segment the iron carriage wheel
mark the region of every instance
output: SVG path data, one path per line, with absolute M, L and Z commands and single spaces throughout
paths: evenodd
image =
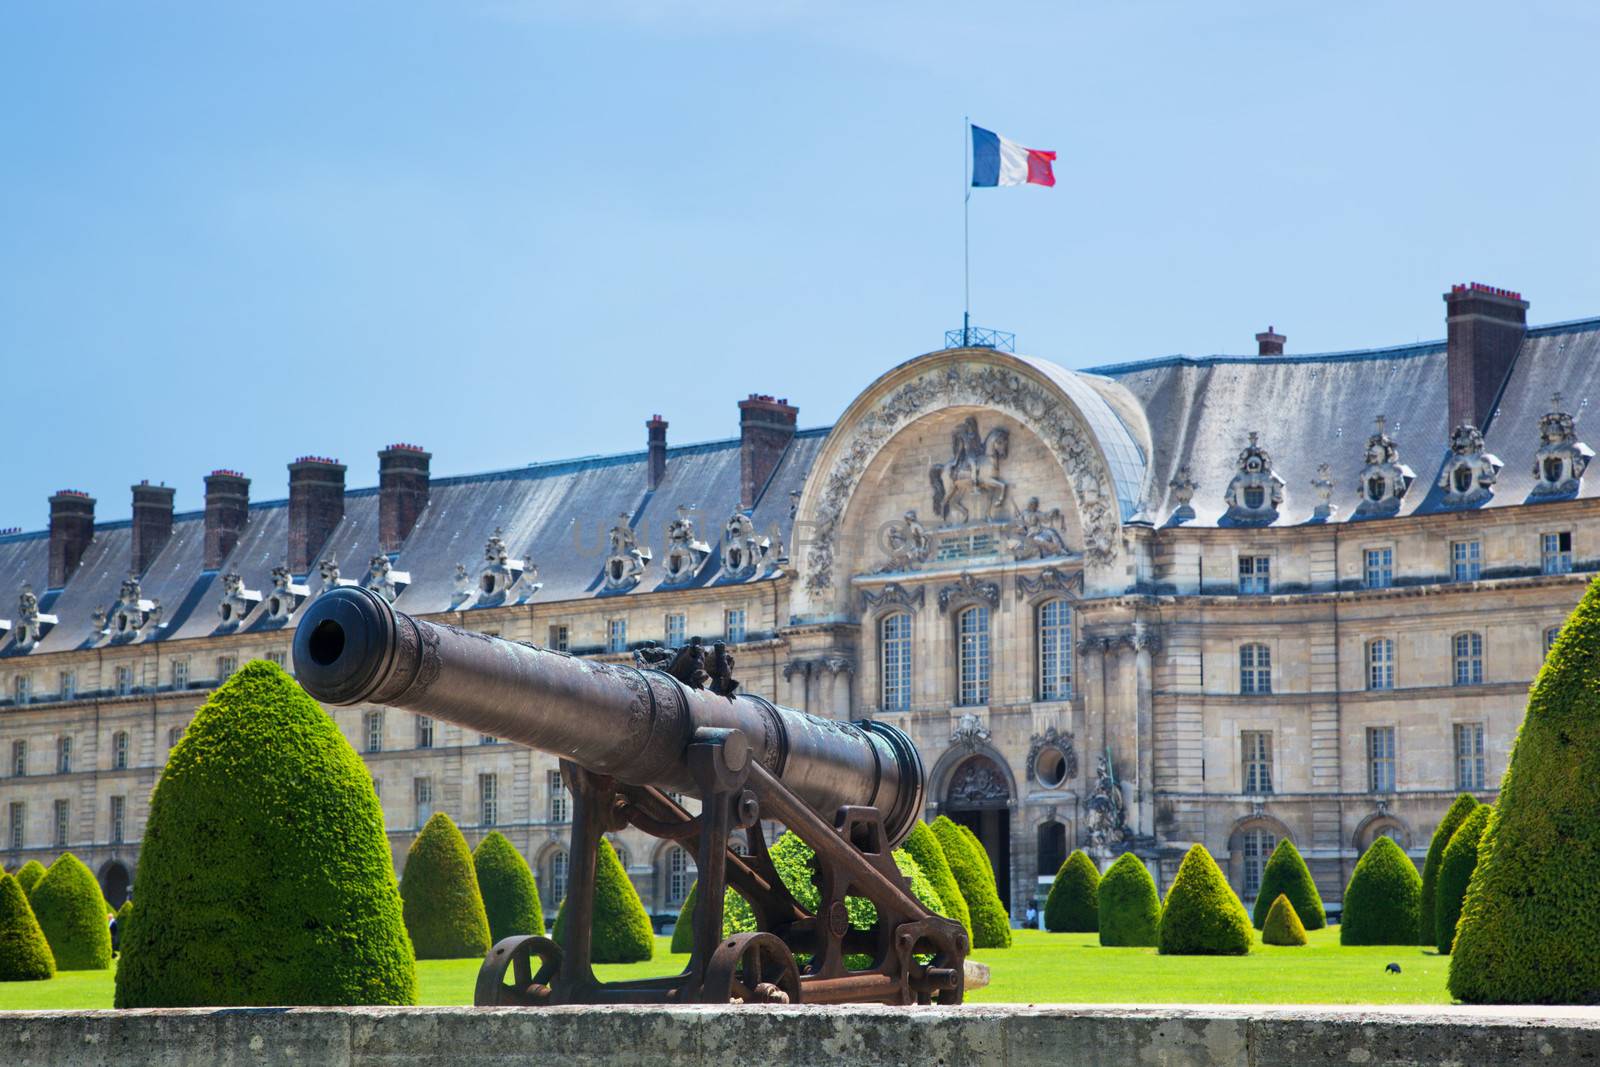
M 708 1003 L 781 1004 L 798 1004 L 801 999 L 799 971 L 790 948 L 776 935 L 766 932 L 738 933 L 723 941 L 714 952 L 707 966 L 703 1000 Z
M 563 954 L 558 944 L 549 938 L 531 935 L 507 937 L 491 948 L 480 969 L 475 989 L 474 1005 L 479 1006 L 543 1006 L 551 1003 L 552 985 L 561 968 Z M 508 986 L 504 980 L 508 969 L 512 972 L 513 982 Z M 536 956 L 540 962 L 537 972 L 533 970 L 531 961 Z

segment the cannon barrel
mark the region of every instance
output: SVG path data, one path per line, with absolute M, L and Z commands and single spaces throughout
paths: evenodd
M 425 715 L 549 753 L 625 783 L 697 795 L 685 757 L 687 748 L 700 728 L 737 729 L 750 741 L 751 756 L 793 793 L 830 822 L 841 805 L 877 807 L 894 846 L 908 835 L 923 806 L 924 768 L 911 738 L 890 724 L 867 720 L 855 724 L 820 718 L 749 694 L 727 697 L 687 686 L 664 671 L 596 661 L 415 618 L 395 610 L 372 590 L 344 586 L 317 597 L 299 622 L 292 647 L 297 681 L 317 700 L 330 705 L 378 704 Z

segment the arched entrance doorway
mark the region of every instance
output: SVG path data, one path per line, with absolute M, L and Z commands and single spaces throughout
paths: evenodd
M 1007 774 L 990 757 L 980 754 L 972 756 L 959 765 L 951 777 L 941 809 L 952 821 L 970 828 L 984 847 L 995 874 L 1000 899 L 1009 912 L 1011 906 L 1010 867 L 1010 793 Z
M 103 867 L 99 879 L 105 899 L 114 907 L 119 907 L 128 897 L 132 881 L 131 875 L 125 864 L 117 860 L 113 860 Z

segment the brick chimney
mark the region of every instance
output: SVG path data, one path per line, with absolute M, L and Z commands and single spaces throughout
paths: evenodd
M 381 550 L 385 552 L 395 552 L 401 548 L 429 501 L 431 454 L 418 445 L 399 443 L 390 445 L 378 453 L 380 490 L 379 513 Z
M 1486 428 L 1494 406 L 1513 365 L 1526 331 L 1526 312 L 1529 305 L 1518 293 L 1475 283 L 1455 285 L 1443 297 L 1447 307 L 1447 337 L 1450 428 L 1468 422 L 1481 429 Z
M 667 454 L 666 431 L 669 423 L 656 413 L 646 424 L 648 457 L 647 472 L 647 489 L 654 491 L 665 477 Z
M 169 539 L 172 531 L 174 489 L 163 485 L 151 486 L 146 480 L 132 487 L 132 555 L 131 570 L 142 575 Z
M 787 399 L 775 399 L 769 395 L 750 394 L 747 400 L 739 401 L 741 438 L 741 506 L 751 507 L 776 467 L 795 432 L 798 409 L 788 404 Z
M 1258 356 L 1279 356 L 1284 354 L 1284 345 L 1287 337 L 1276 332 L 1274 327 L 1270 325 L 1265 332 L 1256 334 L 1255 338 L 1258 344 Z
M 63 588 L 79 563 L 84 552 L 93 539 L 95 499 L 83 491 L 64 489 L 49 497 L 50 520 L 48 584 L 51 589 Z
M 289 465 L 289 513 L 288 558 L 290 572 L 299 575 L 306 574 L 343 516 L 346 466 L 336 459 L 314 456 L 302 456 Z
M 238 471 L 217 468 L 205 478 L 205 510 L 204 525 L 205 535 L 203 569 L 218 570 L 235 547 L 249 519 L 249 492 L 250 480 Z

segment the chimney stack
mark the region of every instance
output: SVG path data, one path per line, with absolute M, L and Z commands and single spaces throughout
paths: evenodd
M 664 479 L 666 468 L 666 431 L 669 423 L 656 413 L 646 424 L 648 457 L 647 474 L 647 489 L 654 491 Z
M 1270 324 L 1265 332 L 1256 334 L 1255 338 L 1258 343 L 1258 356 L 1280 356 L 1284 354 L 1285 335 L 1278 334 Z
M 380 547 L 383 552 L 395 552 L 401 548 L 429 501 L 431 453 L 414 444 L 396 443 L 379 452 L 380 499 L 379 503 Z
M 346 467 L 336 459 L 314 456 L 302 456 L 289 465 L 289 513 L 288 558 L 290 571 L 298 576 L 307 574 L 327 540 L 343 518 Z
M 95 499 L 80 490 L 62 489 L 49 498 L 50 522 L 48 584 L 51 589 L 63 588 L 76 569 L 84 552 L 93 539 Z
M 1475 283 L 1455 285 L 1442 297 L 1447 305 L 1447 348 L 1450 428 L 1466 423 L 1485 429 L 1500 391 L 1508 377 L 1526 331 L 1526 311 L 1529 306 L 1519 293 Z
M 132 571 L 142 575 L 170 538 L 173 524 L 173 503 L 175 490 L 164 485 L 152 486 L 146 480 L 132 487 Z
M 769 395 L 750 394 L 746 400 L 739 402 L 741 438 L 741 506 L 750 508 L 776 467 L 795 432 L 798 408 L 789 405 L 786 399 L 776 399 Z
M 203 566 L 205 570 L 218 570 L 232 552 L 248 522 L 249 492 L 250 480 L 238 471 L 217 468 L 205 478 L 205 511 L 204 524 L 205 536 Z

